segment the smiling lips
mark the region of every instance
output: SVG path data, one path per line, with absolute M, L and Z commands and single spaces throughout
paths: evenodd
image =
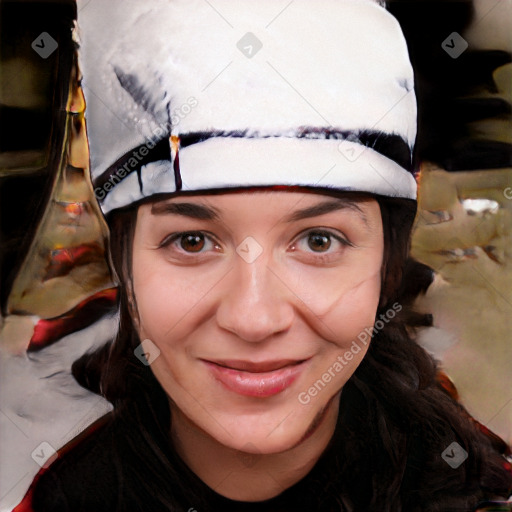
M 228 389 L 242 395 L 261 398 L 273 396 L 281 392 L 290 386 L 298 377 L 305 367 L 306 360 L 284 360 L 256 363 L 244 361 L 232 360 L 224 360 L 220 361 L 204 361 L 209 368 L 215 379 L 219 381 Z

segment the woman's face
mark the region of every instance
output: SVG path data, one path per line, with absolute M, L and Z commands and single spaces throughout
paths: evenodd
M 234 193 L 182 196 L 140 206 L 136 223 L 133 252 L 133 288 L 137 310 L 137 327 L 141 340 L 150 340 L 161 352 L 151 364 L 152 371 L 171 399 L 171 404 L 197 426 L 223 445 L 239 450 L 275 453 L 289 449 L 300 442 L 353 373 L 365 355 L 379 300 L 383 251 L 383 231 L 379 204 L 373 199 L 339 198 L 321 194 L 283 191 L 239 192 Z

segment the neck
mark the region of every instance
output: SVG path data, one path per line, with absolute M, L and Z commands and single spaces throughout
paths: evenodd
M 194 424 L 171 403 L 172 417 L 171 437 L 176 450 L 187 465 L 205 484 L 219 494 L 232 500 L 253 502 L 268 500 L 280 494 L 306 476 L 317 462 L 332 438 L 336 425 L 339 407 L 339 394 L 337 394 L 314 421 L 300 441 L 290 449 L 279 453 L 265 454 L 258 453 L 255 446 L 254 453 L 243 452 L 223 445 Z

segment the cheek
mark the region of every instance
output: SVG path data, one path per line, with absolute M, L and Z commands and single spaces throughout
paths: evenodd
M 381 285 L 380 265 L 368 262 L 369 268 L 362 265 L 358 272 L 340 273 L 314 281 L 314 285 L 310 286 L 310 308 L 309 323 L 318 334 L 323 338 L 323 342 L 319 345 L 318 356 L 312 365 L 307 379 L 297 398 L 300 404 L 318 408 L 324 407 L 328 400 L 343 387 L 357 369 L 364 357 L 371 341 L 377 308 L 379 301 Z
M 380 296 L 381 286 L 381 258 L 378 252 L 376 257 L 363 257 L 342 268 L 325 269 L 320 273 L 317 268 L 310 271 L 303 269 L 299 279 L 293 276 L 293 270 L 288 274 L 290 287 L 303 304 L 304 313 L 324 339 L 331 341 L 337 345 L 345 345 L 348 341 L 353 339 L 366 328 L 373 326 Z
M 164 339 L 173 331 L 173 339 L 179 338 L 179 332 L 187 317 L 200 303 L 206 291 L 214 285 L 215 281 L 214 277 L 202 274 L 200 279 L 193 275 L 189 269 L 176 268 L 157 258 L 149 251 L 135 251 L 133 258 L 133 284 L 139 319 L 139 330 L 141 335 L 156 341 Z

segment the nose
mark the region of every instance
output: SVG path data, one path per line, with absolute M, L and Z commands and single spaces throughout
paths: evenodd
M 230 277 L 226 284 L 221 301 L 216 314 L 217 322 L 220 327 L 233 333 L 243 340 L 251 342 L 259 342 L 267 339 L 271 336 L 285 331 L 291 327 L 294 313 L 292 293 L 286 286 L 275 271 L 270 269 L 267 261 L 263 254 L 252 263 L 248 263 L 239 257 L 235 257 L 234 267 L 230 273 Z

